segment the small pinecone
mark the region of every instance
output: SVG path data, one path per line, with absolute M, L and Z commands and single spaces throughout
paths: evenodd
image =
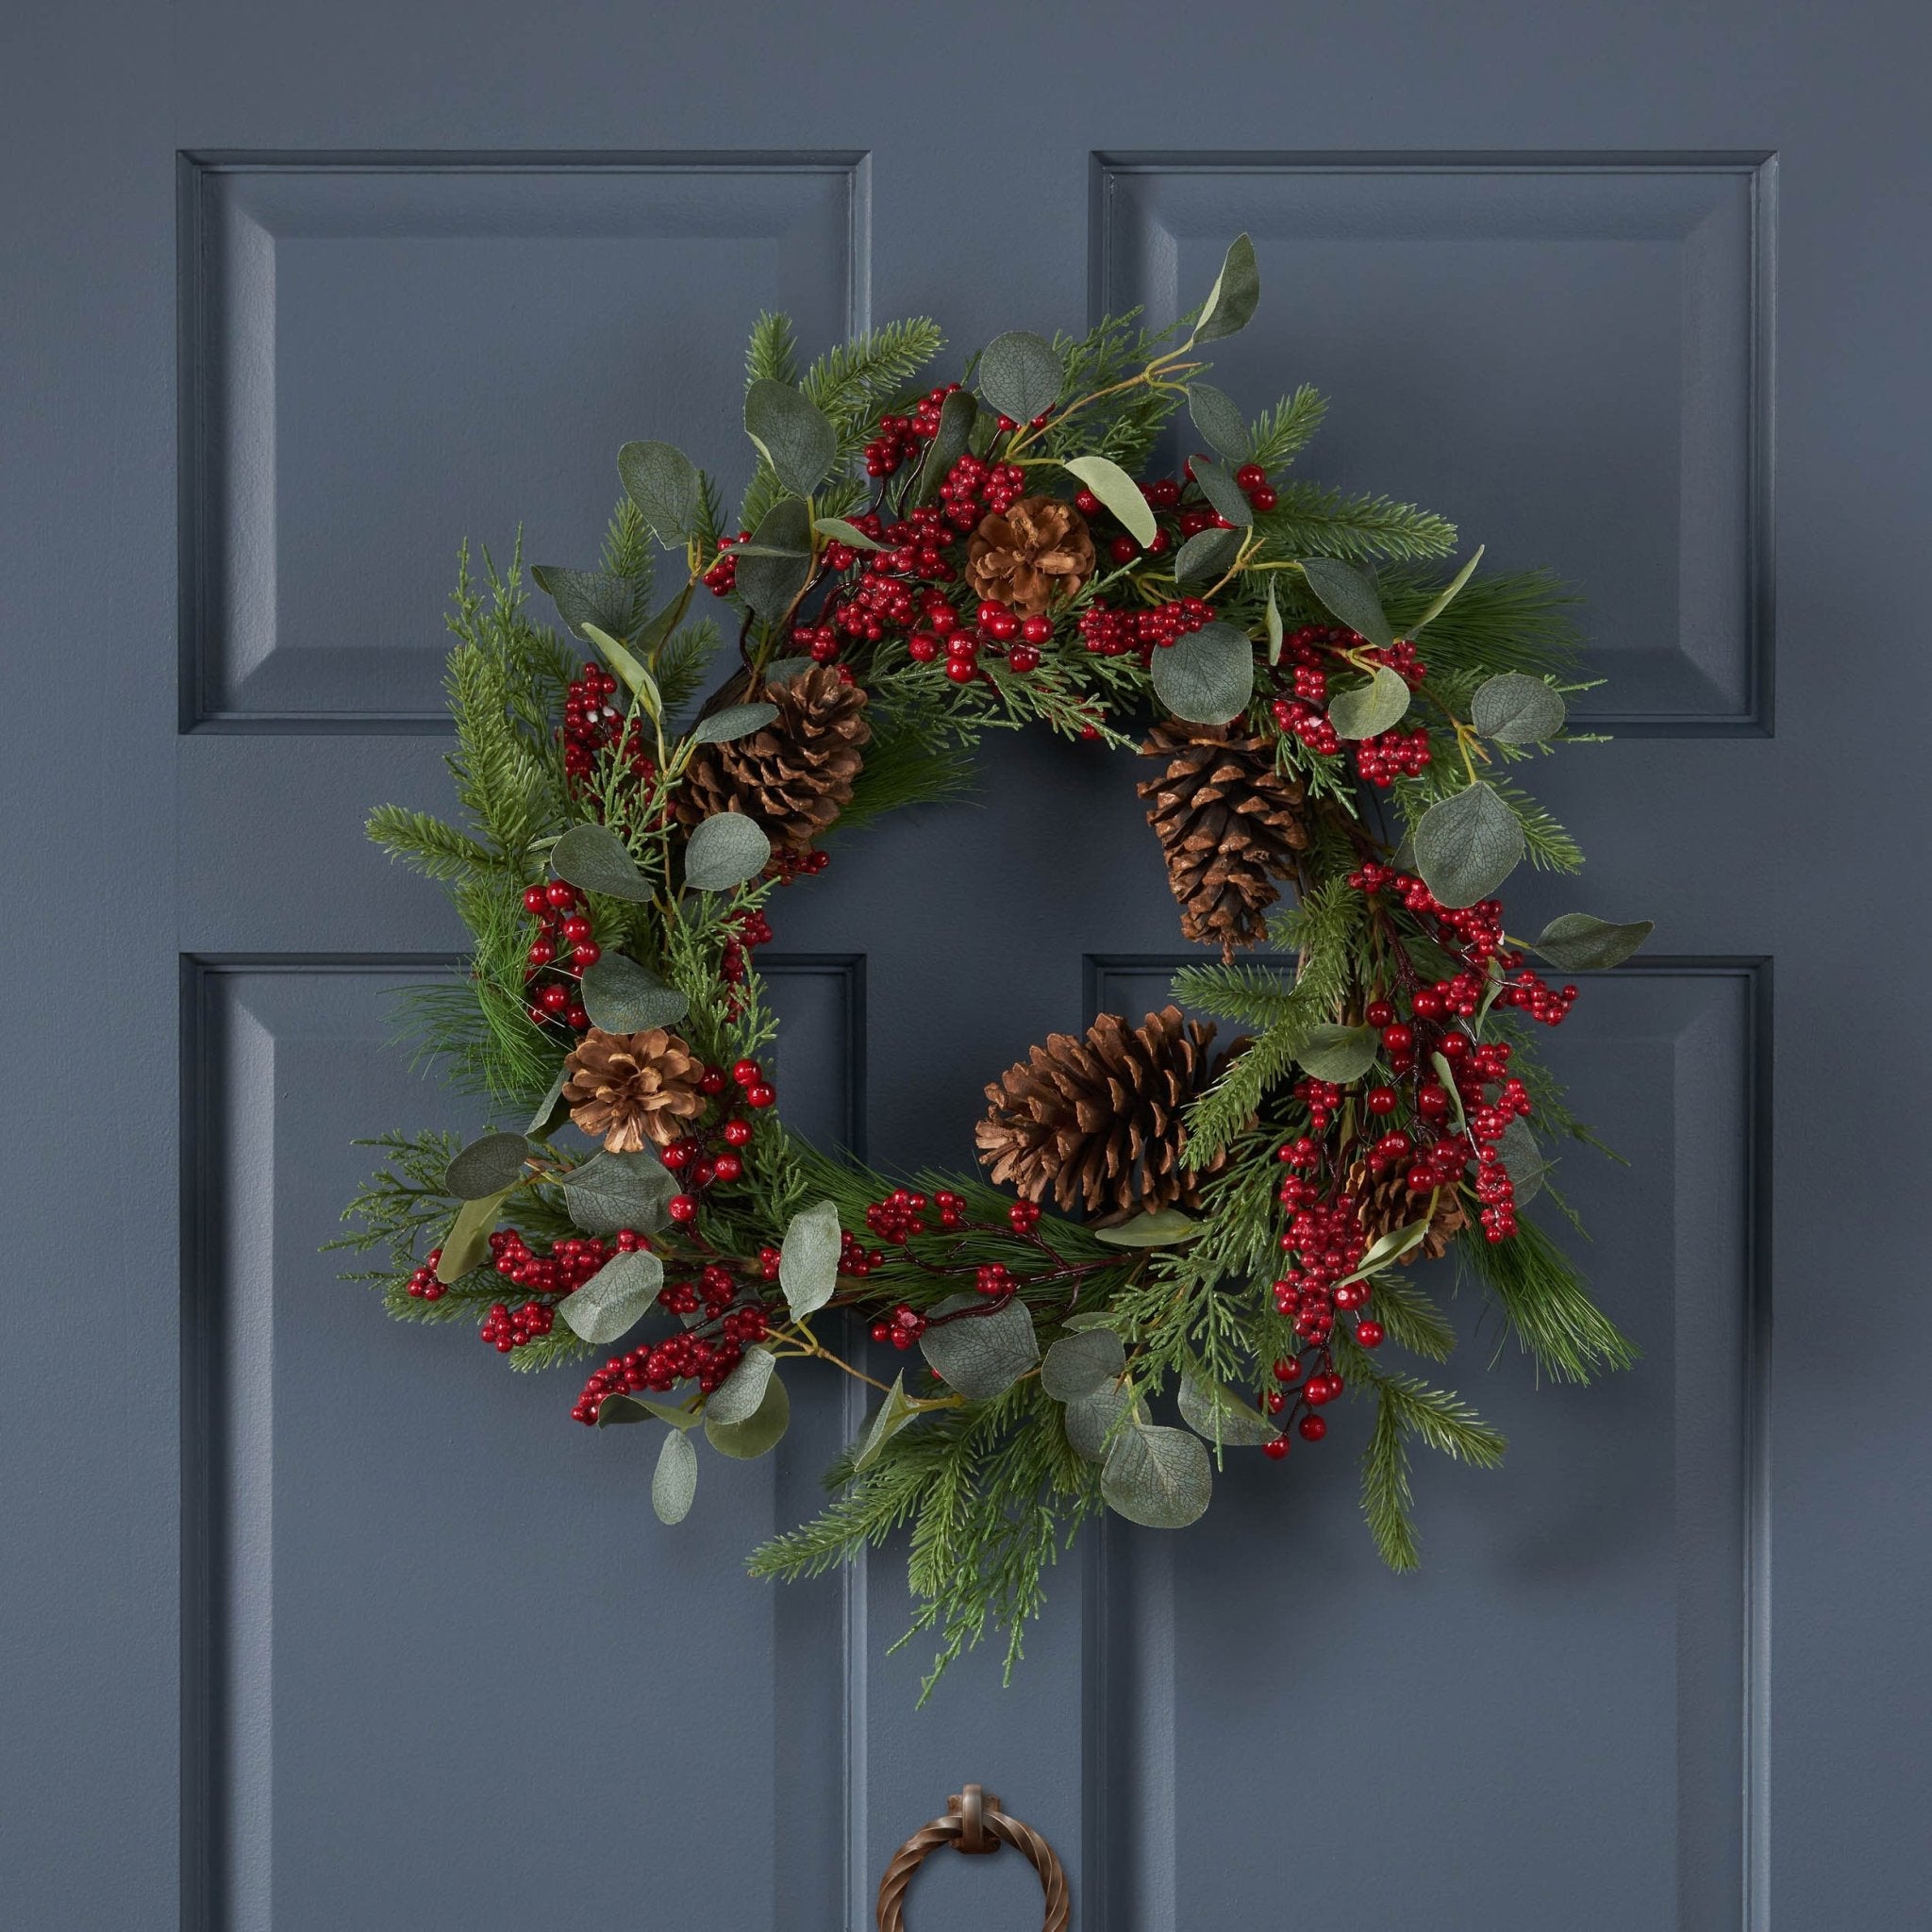
M 1134 1029 L 1116 1015 L 1102 1015 L 1082 1037 L 1056 1033 L 985 1090 L 991 1108 L 974 1131 L 980 1158 L 996 1184 L 1010 1183 L 1024 1199 L 1038 1201 L 1050 1190 L 1061 1209 L 1084 1208 L 1089 1215 L 1114 1221 L 1169 1206 L 1198 1208 L 1198 1183 L 1225 1164 L 1225 1150 L 1198 1172 L 1183 1165 L 1183 1108 L 1208 1086 L 1230 1055 L 1209 1067 L 1213 1024 L 1186 1019 L 1171 1005 Z
M 1403 1173 L 1391 1167 L 1379 1175 L 1373 1174 L 1366 1160 L 1353 1160 L 1346 1175 L 1349 1190 L 1359 1197 L 1358 1223 L 1371 1244 L 1388 1232 L 1413 1224 L 1428 1209 L 1428 1195 L 1409 1192 Z M 1468 1220 L 1458 1191 L 1453 1187 L 1441 1190 L 1423 1241 L 1401 1257 L 1402 1265 L 1410 1265 L 1420 1257 L 1441 1259 Z
M 1165 721 L 1156 724 L 1141 754 L 1169 760 L 1164 774 L 1136 787 L 1163 848 L 1172 891 L 1182 908 L 1182 930 L 1186 939 L 1221 945 L 1224 958 L 1266 937 L 1265 910 L 1280 896 L 1277 880 L 1292 872 L 1292 855 L 1309 845 L 1302 783 L 1276 771 L 1272 745 L 1257 737 L 1229 737 L 1213 727 L 1183 725 Z
M 629 1034 L 612 1034 L 591 1027 L 566 1059 L 562 1096 L 569 1105 L 573 1122 L 614 1153 L 636 1153 L 651 1143 L 665 1147 L 681 1136 L 684 1122 L 703 1110 L 706 1103 L 697 1084 L 704 1071 L 700 1060 L 683 1040 L 660 1027 Z
M 871 732 L 863 712 L 868 696 L 861 687 L 844 682 L 835 667 L 815 664 L 765 693 L 779 714 L 763 728 L 724 744 L 700 746 L 676 791 L 675 813 L 688 826 L 720 811 L 735 810 L 758 820 L 776 846 L 802 856 L 849 802 Z

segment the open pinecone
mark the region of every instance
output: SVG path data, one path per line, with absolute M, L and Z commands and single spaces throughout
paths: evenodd
M 991 1108 L 974 1131 L 980 1158 L 996 1184 L 1010 1183 L 1024 1199 L 1038 1201 L 1050 1190 L 1061 1209 L 1080 1208 L 1105 1223 L 1169 1206 L 1198 1208 L 1198 1183 L 1225 1164 L 1224 1149 L 1198 1171 L 1183 1165 L 1183 1109 L 1212 1079 L 1241 1044 L 1208 1064 L 1213 1024 L 1186 1019 L 1171 1005 L 1135 1029 L 1116 1015 L 1103 1015 L 1081 1036 L 1055 1034 L 985 1090 Z
M 660 1027 L 631 1034 L 612 1034 L 591 1027 L 566 1059 L 562 1097 L 569 1104 L 573 1122 L 590 1136 L 602 1138 L 607 1150 L 615 1153 L 641 1152 L 649 1142 L 664 1147 L 681 1136 L 684 1121 L 699 1113 L 707 1104 L 697 1086 L 704 1067 L 685 1041 Z
M 1347 1175 L 1348 1189 L 1359 1197 L 1357 1220 L 1370 1243 L 1390 1232 L 1414 1224 L 1428 1212 L 1429 1195 L 1409 1192 L 1404 1174 L 1392 1167 L 1378 1175 L 1373 1174 L 1366 1159 L 1357 1158 L 1350 1164 Z M 1441 1257 L 1468 1220 L 1458 1190 L 1446 1186 L 1437 1195 L 1434 1212 L 1430 1214 L 1428 1231 L 1422 1241 L 1401 1257 L 1401 1265 L 1410 1265 L 1421 1256 L 1434 1260 Z
M 701 746 L 691 761 L 675 795 L 675 814 L 688 826 L 720 811 L 734 810 L 758 820 L 776 846 L 802 856 L 850 800 L 871 731 L 863 711 L 868 696 L 861 687 L 845 682 L 833 666 L 815 664 L 765 692 L 779 713 L 768 725 L 728 743 Z
M 998 601 L 1021 615 L 1043 614 L 1056 595 L 1073 596 L 1093 574 L 1096 558 L 1095 547 L 1084 518 L 1073 504 L 1043 494 L 1022 497 L 1003 512 L 989 513 L 977 526 L 968 544 L 967 586 L 975 597 Z
M 1182 908 L 1182 932 L 1188 940 L 1220 944 L 1224 959 L 1266 937 L 1265 909 L 1279 898 L 1278 880 L 1293 873 L 1293 854 L 1307 848 L 1310 839 L 1304 812 L 1305 786 L 1276 770 L 1272 744 L 1256 736 L 1230 736 L 1222 728 L 1158 722 L 1141 749 L 1142 756 L 1168 759 L 1165 773 L 1136 787 L 1163 848 L 1172 891 Z

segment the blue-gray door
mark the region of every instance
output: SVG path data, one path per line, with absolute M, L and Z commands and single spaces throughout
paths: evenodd
M 10 10 L 4 36 L 6 491 L 12 1309 L 0 1389 L 6 1455 L 0 1918 L 12 1926 L 259 1932 L 640 1924 L 854 1932 L 891 1846 L 975 1777 L 1059 1846 L 1089 1932 L 1284 1924 L 1474 1932 L 1890 1928 L 1924 1923 L 1927 1589 L 1921 970 L 1924 542 L 1932 513 L 1924 328 L 1932 295 L 1924 14 L 1890 0 L 1460 6 L 808 6 L 74 0 Z M 1357 1522 L 1350 1444 L 1239 1471 L 1184 1539 L 1111 1527 L 1062 1573 L 1016 1690 L 969 1664 L 918 1714 L 898 1552 L 849 1579 L 775 1592 L 739 1573 L 749 1541 L 803 1514 L 854 1416 L 824 1391 L 780 1455 L 708 1486 L 678 1533 L 654 1524 L 634 1444 L 571 1427 L 560 1399 L 451 1333 L 395 1329 L 316 1252 L 363 1161 L 351 1138 L 446 1105 L 387 1047 L 391 988 L 440 971 L 460 938 L 433 890 L 385 864 L 359 834 L 368 804 L 441 802 L 440 616 L 458 539 L 589 556 L 625 437 L 732 448 L 742 325 L 779 305 L 815 344 L 870 319 L 930 309 L 958 343 L 1191 295 L 1237 229 L 1256 237 L 1267 299 L 1219 378 L 1245 392 L 1312 380 L 1334 398 L 1318 473 L 1443 508 L 1502 562 L 1553 564 L 1585 592 L 1615 742 L 1553 764 L 1547 794 L 1590 850 L 1589 906 L 1659 922 L 1653 954 L 1589 988 L 1557 1057 L 1627 1168 L 1573 1166 L 1603 1301 L 1645 1350 L 1640 1369 L 1599 1391 L 1549 1390 L 1477 1334 L 1453 1366 L 1513 1444 L 1502 1474 L 1422 1470 L 1425 1570 L 1385 1574 Z M 789 1095 L 818 1132 L 855 1124 L 881 1158 L 962 1161 L 981 1082 L 1048 1029 L 1155 1001 L 1178 944 L 1157 856 L 1121 771 L 1031 742 L 995 755 L 981 806 L 891 824 L 777 907 Z M 1038 1923 L 1021 1861 L 941 1858 L 915 1898 L 920 1931 Z M 1523 920 L 1568 905 L 1524 880 Z

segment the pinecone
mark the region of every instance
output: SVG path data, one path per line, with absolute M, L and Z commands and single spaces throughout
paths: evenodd
M 994 1183 L 1010 1183 L 1023 1197 L 1038 1202 L 1050 1189 L 1058 1206 L 1112 1222 L 1168 1206 L 1198 1208 L 1198 1183 L 1225 1164 L 1224 1149 L 1198 1172 L 1183 1165 L 1182 1108 L 1208 1085 L 1241 1043 L 1208 1066 L 1212 1024 L 1187 1020 L 1171 1005 L 1132 1030 L 1119 1015 L 1102 1015 L 1082 1037 L 1056 1033 L 985 1090 L 991 1108 L 974 1131 L 980 1158 Z
M 629 1034 L 612 1034 L 591 1027 L 566 1059 L 562 1096 L 569 1104 L 573 1122 L 589 1135 L 602 1138 L 607 1150 L 615 1153 L 639 1152 L 650 1142 L 664 1147 L 679 1138 L 684 1121 L 699 1113 L 707 1104 L 696 1084 L 704 1072 L 700 1060 L 683 1040 L 660 1027 Z
M 1229 737 L 1222 729 L 1163 721 L 1156 724 L 1141 754 L 1169 759 L 1162 775 L 1136 786 L 1163 848 L 1172 891 L 1182 908 L 1182 932 L 1189 940 L 1221 944 L 1224 960 L 1239 947 L 1253 946 L 1266 934 L 1265 909 L 1279 898 L 1278 879 L 1292 873 L 1292 854 L 1307 848 L 1310 838 L 1302 809 L 1305 786 L 1276 770 L 1272 745 L 1257 736 Z
M 1408 1191 L 1404 1174 L 1392 1166 L 1376 1176 L 1364 1158 L 1352 1161 L 1347 1174 L 1348 1190 L 1358 1197 L 1357 1221 L 1371 1244 L 1388 1232 L 1413 1224 L 1428 1211 L 1429 1196 Z M 1439 1192 L 1427 1232 L 1421 1243 L 1401 1257 L 1402 1265 L 1410 1265 L 1420 1257 L 1441 1259 L 1468 1219 L 1457 1189 L 1447 1186 Z
M 1056 594 L 1074 595 L 1094 572 L 1095 549 L 1087 524 L 1074 505 L 1043 494 L 1022 497 L 1002 513 L 993 511 L 982 519 L 969 542 L 966 583 L 974 597 L 998 601 L 1021 615 L 1044 614 Z
M 735 810 L 757 819 L 778 848 L 802 856 L 850 800 L 871 731 L 863 711 L 868 696 L 862 688 L 845 682 L 833 666 L 815 664 L 764 693 L 779 711 L 770 724 L 728 743 L 700 746 L 688 767 L 675 795 L 675 815 L 688 826 L 718 812 Z

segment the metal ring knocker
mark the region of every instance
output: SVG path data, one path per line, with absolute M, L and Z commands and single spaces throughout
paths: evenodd
M 1044 1891 L 1045 1912 L 1042 1932 L 1065 1932 L 1070 1921 L 1070 1894 L 1066 1874 L 1052 1846 L 1028 1825 L 1003 1813 L 997 1796 L 984 1791 L 978 1784 L 966 1784 L 961 1792 L 949 1797 L 947 1814 L 916 1831 L 895 1853 L 882 1879 L 876 1907 L 877 1932 L 905 1932 L 904 1895 L 927 1853 L 947 1842 L 963 1854 L 994 1854 L 1003 1841 L 1020 1851 L 1037 1872 Z

